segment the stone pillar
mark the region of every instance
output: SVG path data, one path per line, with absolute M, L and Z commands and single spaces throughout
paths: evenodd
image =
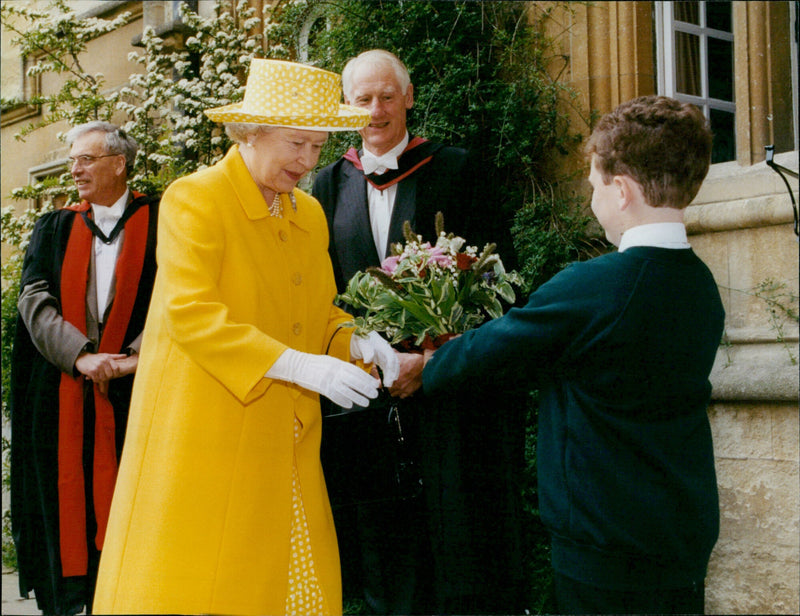
M 760 1 L 733 2 L 734 57 L 736 78 L 735 82 L 737 159 L 741 165 L 752 165 L 765 159 L 764 145 L 775 144 L 778 152 L 791 150 L 794 131 L 791 106 L 792 101 L 789 32 L 789 2 L 768 2 Z
M 653 48 L 652 2 L 610 2 L 576 3 L 564 8 L 557 8 L 553 16 L 550 33 L 569 64 L 567 82 L 578 91 L 582 110 L 587 113 L 590 109 L 604 114 L 623 102 L 637 96 L 655 93 L 655 84 Z M 565 32 L 562 36 L 555 28 Z
M 573 89 L 577 95 L 576 102 L 563 106 L 569 117 L 571 129 L 586 136 L 590 135 L 592 114 L 604 115 L 626 100 L 656 92 L 652 1 L 615 2 L 600 1 L 588 3 L 534 3 L 539 10 L 552 10 L 546 23 L 547 33 L 554 45 L 553 76 Z M 577 154 L 560 166 L 565 177 L 577 171 L 586 171 L 583 157 Z M 581 190 L 581 185 L 576 185 L 575 189 Z

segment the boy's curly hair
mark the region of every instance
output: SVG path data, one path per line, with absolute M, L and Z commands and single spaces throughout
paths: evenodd
M 643 96 L 619 105 L 615 110 L 600 119 L 586 145 L 586 156 L 593 156 L 604 183 L 608 184 L 614 175 L 628 175 L 639 183 L 650 206 L 683 209 L 694 199 L 709 169 L 712 146 L 712 135 L 706 118 L 696 106 L 663 96 Z

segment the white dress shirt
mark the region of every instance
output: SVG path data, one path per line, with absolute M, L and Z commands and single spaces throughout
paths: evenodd
M 669 222 L 667 223 L 654 223 L 642 225 L 626 230 L 621 238 L 618 250 L 620 252 L 635 246 L 644 246 L 674 249 L 690 249 L 684 224 L 679 222 Z
M 99 318 L 102 323 L 108 303 L 114 278 L 115 268 L 120 249 L 123 242 L 124 231 L 121 231 L 111 244 L 106 244 L 98 237 L 93 238 L 93 246 L 95 259 L 96 273 L 97 302 Z M 91 204 L 95 224 L 108 237 L 114 227 L 122 216 L 129 199 L 129 193 L 127 189 L 122 197 L 111 206 L 106 206 Z
M 368 182 L 367 191 L 371 227 L 376 249 L 381 260 L 385 258 L 388 245 L 388 236 L 392 213 L 397 191 L 397 183 L 381 191 L 377 189 Z M 389 168 L 397 168 L 396 160 L 408 145 L 409 137 L 407 131 L 402 141 L 381 157 L 373 154 L 363 145 L 365 159 L 369 156 L 386 160 L 387 157 L 394 160 L 394 166 Z M 387 171 L 387 165 L 381 165 L 375 170 L 376 174 L 381 175 Z

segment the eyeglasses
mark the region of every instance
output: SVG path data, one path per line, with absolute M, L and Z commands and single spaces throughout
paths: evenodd
M 123 154 L 109 154 L 107 155 L 94 156 L 88 155 L 82 155 L 75 157 L 69 157 L 69 167 L 71 168 L 78 164 L 79 164 L 83 167 L 87 167 L 92 165 L 99 159 L 109 157 L 120 156 Z

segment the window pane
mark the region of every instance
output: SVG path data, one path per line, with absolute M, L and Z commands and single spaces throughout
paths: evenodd
M 689 1 L 679 1 L 673 3 L 674 11 L 673 16 L 675 20 L 697 25 L 700 25 L 699 14 L 699 2 Z
M 727 32 L 732 32 L 732 7 L 730 2 L 718 0 L 706 3 L 706 27 Z
M 729 112 L 715 109 L 710 109 L 710 126 L 713 133 L 712 160 L 712 164 L 734 160 L 736 155 L 735 150 L 735 123 L 734 114 Z
M 726 41 L 709 37 L 707 42 L 708 46 L 709 95 L 712 98 L 728 101 L 733 101 L 733 45 L 732 41 Z
M 698 36 L 687 33 L 675 31 L 675 52 L 676 88 L 677 92 L 697 96 L 702 96 L 700 81 L 700 49 Z

